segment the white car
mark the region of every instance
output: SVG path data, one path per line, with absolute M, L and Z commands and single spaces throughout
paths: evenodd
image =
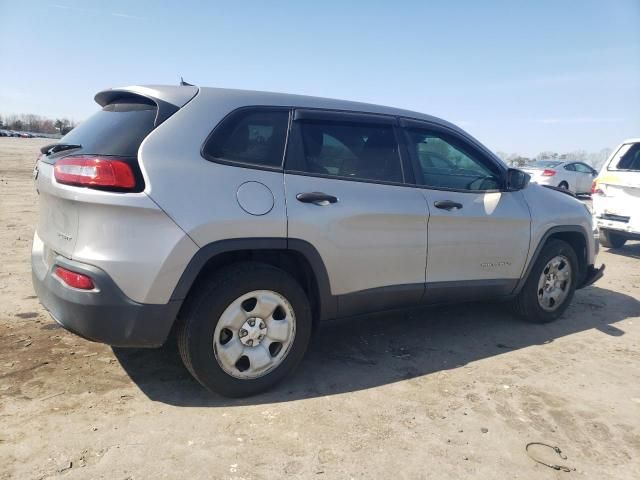
M 577 194 L 587 194 L 591 193 L 592 182 L 598 172 L 585 163 L 572 161 L 546 160 L 544 161 L 537 161 L 521 169 L 531 175 L 531 182 L 560 188 L 568 190 Z
M 600 232 L 600 242 L 603 246 L 611 248 L 621 248 L 629 238 L 640 240 L 640 138 L 626 140 L 618 147 L 603 166 L 598 176 L 593 183 L 592 193 L 594 216 Z

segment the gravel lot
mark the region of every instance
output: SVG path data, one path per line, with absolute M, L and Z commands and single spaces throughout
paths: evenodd
M 208 394 L 189 376 L 170 347 L 159 350 L 121 350 L 85 341 L 59 328 L 39 305 L 31 287 L 29 254 L 38 201 L 30 176 L 41 139 L 0 138 L 0 479 L 57 478 L 72 479 L 181 478 L 392 478 L 396 479 L 543 478 L 639 479 L 640 471 L 640 243 L 631 243 L 618 252 L 602 251 L 598 260 L 607 264 L 606 276 L 595 286 L 579 291 L 564 318 L 552 325 L 528 325 L 515 318 L 504 305 L 460 305 L 405 314 L 382 314 L 348 322 L 333 323 L 321 329 L 298 373 L 269 394 L 239 401 Z M 547 450 L 536 450 L 544 459 L 576 469 L 569 474 L 534 463 L 525 453 L 525 444 L 536 441 L 557 445 L 568 458 L 563 461 Z

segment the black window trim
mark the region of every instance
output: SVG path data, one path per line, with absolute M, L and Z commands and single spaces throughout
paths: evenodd
M 249 169 L 284 173 L 294 175 L 364 183 L 458 192 L 465 193 L 484 193 L 507 192 L 506 188 L 491 190 L 479 190 L 453 189 L 441 187 L 433 187 L 419 184 L 417 178 L 415 160 L 408 150 L 406 128 L 414 127 L 440 131 L 456 138 L 467 145 L 483 159 L 495 166 L 506 176 L 507 167 L 491 157 L 490 152 L 482 144 L 456 130 L 442 124 L 419 119 L 388 114 L 337 109 L 306 107 L 287 105 L 246 105 L 229 111 L 213 128 L 201 145 L 200 152 L 202 158 L 213 163 Z M 296 134 L 294 130 L 298 120 L 302 120 L 305 116 L 329 120 L 337 121 L 341 118 L 348 122 L 359 121 L 389 125 L 393 127 L 403 178 L 403 182 L 396 182 L 368 179 L 364 179 L 309 172 L 292 168 L 288 168 L 287 164 L 291 161 L 292 140 Z M 214 133 L 223 123 L 229 117 L 243 110 L 287 111 L 289 116 L 282 161 L 280 167 L 274 167 L 235 161 L 211 156 L 204 154 L 204 148 Z M 304 112 L 301 117 L 296 117 L 296 112 Z
M 389 115 L 341 110 L 306 108 L 296 108 L 294 114 L 294 121 L 315 120 L 322 121 L 372 124 L 397 125 L 397 118 Z
M 407 165 L 406 150 L 398 131 L 398 117 L 391 115 L 343 110 L 302 107 L 303 108 L 294 108 L 293 119 L 290 130 L 291 138 L 297 141 L 288 142 L 285 158 L 285 166 L 284 170 L 286 174 L 355 182 L 407 187 L 416 186 L 407 182 L 408 175 L 405 171 Z M 301 165 L 299 165 L 301 156 L 304 156 L 304 152 L 300 151 L 302 147 L 301 140 L 300 123 L 305 120 L 344 123 L 360 123 L 378 125 L 387 125 L 392 128 L 402 175 L 402 181 L 398 182 L 361 178 L 357 178 L 338 175 L 309 172 L 303 170 Z M 293 153 L 290 149 L 299 150 Z
M 590 172 L 594 169 L 593 168 L 585 163 L 580 161 L 575 161 L 577 162 L 573 162 L 575 168 L 576 165 L 580 165 L 585 167 L 590 171 L 588 172 L 583 172 L 576 169 L 575 171 L 578 173 L 592 173 Z
M 623 156 L 625 155 L 636 145 L 640 144 L 640 142 L 634 141 L 622 143 L 619 148 L 615 150 L 615 152 L 611 154 L 609 158 L 606 162 L 606 167 L 607 171 L 618 172 L 640 172 L 640 169 L 622 169 L 618 168 L 618 165 L 622 159 L 622 156 L 618 157 L 618 153 L 621 149 L 627 145 L 631 145 L 627 150 Z M 613 161 L 617 156 L 617 159 L 616 166 L 612 165 Z
M 283 172 L 286 154 L 288 147 L 292 121 L 292 107 L 284 106 L 254 105 L 237 108 L 227 113 L 215 126 L 205 139 L 200 148 L 200 154 L 202 158 L 213 163 L 257 170 L 277 172 Z M 262 165 L 254 163 L 227 159 L 206 154 L 205 149 L 209 141 L 218 129 L 231 117 L 245 111 L 267 111 L 288 112 L 287 126 L 281 162 L 279 166 L 274 166 Z
M 498 189 L 476 190 L 430 186 L 419 183 L 418 178 L 420 178 L 418 172 L 420 168 L 419 162 L 415 155 L 407 148 L 416 180 L 414 186 L 423 189 L 475 194 L 482 193 L 488 193 L 509 192 L 504 183 L 506 177 L 507 167 L 496 161 L 489 155 L 485 152 L 485 148 L 470 138 L 453 129 L 441 124 L 422 120 L 402 117 L 399 122 L 404 134 L 406 143 L 409 144 L 408 129 L 423 129 L 435 132 L 439 132 L 452 137 L 466 147 L 478 160 L 495 167 L 501 175 L 500 182 L 504 184 Z

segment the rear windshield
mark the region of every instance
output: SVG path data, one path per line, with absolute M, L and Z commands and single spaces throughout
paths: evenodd
M 536 161 L 529 166 L 532 168 L 553 168 L 558 166 L 563 162 L 555 161 Z
M 82 145 L 81 153 L 131 157 L 135 157 L 142 141 L 153 130 L 157 108 L 155 104 L 145 99 L 130 98 L 121 100 L 107 105 L 87 119 L 61 139 L 59 143 L 76 144 Z
M 619 170 L 640 171 L 640 143 L 633 144 L 624 144 L 616 153 L 610 164 L 609 170 Z

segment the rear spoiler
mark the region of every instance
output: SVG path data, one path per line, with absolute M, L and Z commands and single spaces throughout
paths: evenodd
M 128 98 L 141 98 L 152 101 L 157 107 L 157 112 L 154 126 L 158 126 L 190 101 L 198 92 L 200 88 L 193 86 L 132 86 L 105 90 L 97 93 L 94 98 L 96 102 L 103 107 L 118 100 L 125 100 Z

